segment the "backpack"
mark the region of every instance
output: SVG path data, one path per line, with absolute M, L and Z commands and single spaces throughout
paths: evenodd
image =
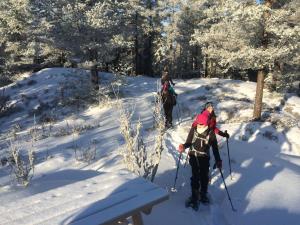
M 168 92 L 170 87 L 170 83 L 167 81 L 165 81 L 163 85 L 163 88 L 162 88 L 164 92 Z
M 168 96 L 168 100 L 169 104 L 174 105 L 172 106 L 176 105 L 177 101 L 176 102 L 176 97 L 174 93 L 174 89 L 173 89 L 168 81 L 165 81 L 162 88 L 162 96 Z M 167 100 L 162 100 L 165 101 Z
M 193 138 L 192 143 L 192 151 L 200 152 L 201 153 L 205 154 L 209 156 L 209 139 L 210 129 L 208 128 L 200 133 L 197 130 L 197 128 L 193 128 L 195 129 Z

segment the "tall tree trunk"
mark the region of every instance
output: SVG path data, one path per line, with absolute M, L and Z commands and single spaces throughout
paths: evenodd
M 253 119 L 255 120 L 259 120 L 261 119 L 262 103 L 263 96 L 264 80 L 266 74 L 265 69 L 260 69 L 259 71 L 258 69 L 257 80 L 256 92 L 255 101 L 253 115 Z M 262 46 L 265 48 L 269 47 L 268 46 L 268 39 L 266 31 L 264 29 L 262 39 Z M 265 5 L 270 8 L 274 2 L 274 0 L 266 0 Z M 264 21 L 266 21 L 269 16 L 270 16 L 268 12 L 265 12 L 263 16 L 264 17 Z
M 135 49 L 134 65 L 135 75 L 138 75 L 139 73 L 139 48 L 138 31 L 138 14 L 136 11 L 135 18 L 135 38 L 134 51 Z
M 209 55 L 205 54 L 205 72 L 204 77 L 207 77 L 208 75 L 208 56 Z
M 263 93 L 264 83 L 265 71 L 263 70 L 259 70 L 257 76 L 256 94 L 255 98 L 255 102 L 253 115 L 253 119 L 255 120 L 259 120 L 261 117 L 262 105 Z
M 90 73 L 91 71 L 91 81 L 92 85 L 95 90 L 99 90 L 99 84 L 98 69 L 97 64 L 94 64 L 92 67 Z
M 144 63 L 144 67 L 143 71 L 145 75 L 146 74 L 152 76 L 153 74 L 153 70 L 152 66 L 153 62 L 153 45 L 152 47 L 154 32 L 153 22 L 153 18 L 150 14 L 149 19 L 149 26 L 151 30 L 146 36 L 145 40 L 144 41 Z M 151 0 L 148 0 L 147 3 L 147 7 L 151 12 L 153 9 L 153 4 L 156 3 Z

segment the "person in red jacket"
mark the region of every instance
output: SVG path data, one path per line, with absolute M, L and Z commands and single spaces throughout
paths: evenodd
M 215 133 L 213 134 L 217 134 L 223 137 L 229 138 L 229 134 L 227 132 L 223 132 L 218 129 L 216 125 L 216 116 L 214 111 L 214 107 L 212 102 L 207 102 L 205 105 L 204 109 L 201 113 L 197 115 L 192 125 L 193 126 L 195 127 L 199 122 L 199 116 L 200 118 L 202 113 L 203 114 L 207 117 L 207 122 L 209 129 Z
M 226 132 L 228 131 L 222 132 L 217 126 L 216 119 L 216 115 L 214 111 L 214 107 L 212 102 L 207 102 L 205 105 L 204 109 L 202 112 L 203 114 L 204 112 L 208 119 L 208 121 L 207 122 L 210 130 L 212 131 L 211 140 L 211 144 L 212 148 L 218 151 L 219 151 L 218 146 L 216 135 L 217 134 L 228 139 L 229 139 L 230 135 Z M 196 118 L 192 125 L 193 126 L 195 126 L 197 123 L 197 118 L 200 114 L 196 117 Z
M 191 207 L 195 210 L 198 210 L 198 200 L 205 204 L 209 203 L 209 200 L 207 196 L 207 192 L 209 180 L 209 163 L 210 157 L 209 150 L 211 145 L 212 148 L 217 168 L 222 168 L 222 161 L 219 153 L 218 146 L 215 134 L 224 135 L 229 137 L 228 133 L 221 132 L 216 126 L 216 119 L 213 112 L 213 106 L 210 102 L 205 105 L 205 109 L 196 117 L 189 132 L 188 136 L 184 144 L 180 144 L 178 149 L 181 154 L 185 149 L 190 147 L 191 149 L 188 154 L 189 154 L 189 162 L 192 168 L 191 187 L 192 192 L 191 197 L 187 200 L 186 205 L 187 207 Z

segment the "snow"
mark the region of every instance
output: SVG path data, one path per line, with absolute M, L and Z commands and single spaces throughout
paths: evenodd
M 113 173 L 101 173 L 94 171 L 86 171 L 85 179 L 78 181 L 73 180 L 71 184 L 45 192 L 37 194 L 19 201 L 8 204 L 4 207 L 0 207 L 0 211 L 2 216 L 1 220 L 1 224 L 13 225 L 24 224 L 44 224 L 69 224 L 69 223 L 81 225 L 95 224 L 95 220 L 99 224 L 112 220 L 117 216 L 123 215 L 140 208 L 152 202 L 158 201 L 166 198 L 167 192 L 146 180 L 139 178 L 127 172 Z M 83 172 L 67 170 L 57 174 L 58 176 L 67 175 L 74 173 L 78 178 L 77 174 Z
M 178 103 L 173 112 L 173 121 L 176 125 L 174 129 L 168 130 L 165 135 L 163 154 L 154 183 L 170 192 L 170 199 L 154 207 L 151 214 L 142 216 L 146 225 L 168 224 L 173 225 L 244 225 L 263 224 L 280 225 L 284 224 L 295 225 L 299 224 L 300 212 L 300 138 L 300 98 L 293 95 L 283 95 L 271 93 L 265 90 L 263 114 L 267 116 L 265 122 L 250 122 L 255 94 L 255 83 L 224 79 L 201 79 L 175 80 L 175 89 L 178 94 Z M 77 110 L 68 106 L 57 109 L 51 105 L 60 95 L 59 89 L 63 81 L 77 82 L 88 77 L 88 73 L 83 70 L 56 68 L 41 71 L 15 84 L 5 87 L 5 93 L 10 95 L 12 103 L 24 109 L 0 118 L 0 158 L 6 154 L 8 138 L 17 123 L 21 127 L 16 133 L 18 137 L 16 142 L 25 149 L 31 144 L 28 140 L 29 129 L 34 125 L 34 118 L 30 111 L 39 104 L 49 102 L 50 108 L 45 111 L 56 113 L 56 120 L 50 125 L 46 124 L 43 132 L 52 134 L 39 138 L 35 145 L 37 163 L 34 176 L 29 186 L 25 188 L 16 184 L 9 175 L 9 166 L 0 166 L 0 196 L 1 208 L 11 205 L 20 205 L 28 198 L 37 201 L 45 201 L 38 196 L 51 190 L 61 196 L 64 193 L 82 193 L 79 184 L 78 189 L 74 189 L 74 183 L 88 184 L 88 180 L 95 174 L 115 172 L 125 169 L 118 151 L 125 142 L 119 132 L 118 111 L 108 104 L 101 108 L 95 105 Z M 232 211 L 220 173 L 212 170 L 212 181 L 209 187 L 209 194 L 213 203 L 208 206 L 200 205 L 198 213 L 184 206 L 184 202 L 190 193 L 190 165 L 185 166 L 186 154 L 183 155 L 179 169 L 175 192 L 170 191 L 173 186 L 179 154 L 177 150 L 178 145 L 184 142 L 194 117 L 200 111 L 206 101 L 213 101 L 215 105 L 219 128 L 227 131 L 230 135 L 229 143 L 232 172 L 232 180 L 229 171 L 226 142 L 222 137 L 218 137 L 221 157 L 223 161 L 223 172 L 232 202 L 237 211 Z M 121 78 L 127 83 L 120 83 L 119 89 L 123 102 L 130 108 L 135 108 L 133 121 L 140 119 L 143 123 L 143 137 L 151 142 L 154 137 L 151 129 L 153 125 L 152 108 L 157 87 L 157 79 L 139 76 Z M 96 157 L 90 164 L 74 159 L 74 146 L 77 145 L 81 148 L 86 148 L 91 145 L 91 141 L 95 139 Z M 61 133 L 67 129 L 76 126 L 89 125 L 90 129 L 84 130 L 80 133 Z M 101 84 L 108 84 L 116 78 L 113 74 L 100 73 Z M 111 191 L 117 190 L 119 185 L 117 181 L 102 180 L 101 185 L 111 186 Z M 54 214 L 63 211 L 71 210 L 71 206 L 52 208 Z M 34 84 L 28 85 L 29 80 L 36 80 Z M 22 98 L 22 94 L 27 96 L 27 103 Z M 15 216 L 22 220 L 22 215 Z M 211 165 L 215 161 L 212 156 Z M 54 200 L 59 201 L 58 197 Z

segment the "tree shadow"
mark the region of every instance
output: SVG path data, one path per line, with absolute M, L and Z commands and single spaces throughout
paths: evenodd
M 127 212 L 127 208 L 135 207 L 138 209 L 142 207 L 146 204 L 154 204 L 154 208 L 157 208 L 155 198 L 167 194 L 167 192 L 160 187 L 143 178 L 131 174 L 123 178 L 122 176 L 117 176 L 113 179 L 108 179 L 110 183 L 105 183 L 93 193 L 89 193 L 83 192 L 81 198 L 84 199 L 91 203 L 80 203 L 83 204 L 82 208 L 79 207 L 74 210 L 74 213 L 66 218 L 62 216 L 62 220 L 60 224 L 80 223 L 84 224 L 88 222 L 97 220 L 98 223 L 109 218 L 120 217 L 127 217 L 133 215 Z M 91 195 L 94 194 L 101 196 L 98 201 L 94 199 Z M 110 176 L 114 173 L 106 173 L 105 178 Z M 135 213 L 140 212 L 135 209 Z M 88 218 L 90 216 L 94 217 L 92 219 Z M 104 225 L 109 223 L 108 220 Z M 89 183 L 85 184 L 89 186 Z M 110 222 L 112 222 L 112 218 Z
M 85 170 L 67 169 L 65 170 L 59 170 L 48 173 L 35 178 L 30 182 L 29 186 L 25 188 L 16 186 L 8 192 L 4 192 L 5 198 L 8 202 L 13 201 L 18 201 L 23 198 L 42 193 L 54 189 L 58 188 L 90 178 L 101 174 L 102 173 L 94 170 Z
M 297 224 L 296 218 L 299 212 L 294 212 L 288 204 L 279 204 L 287 199 L 295 205 L 295 202 L 300 200 L 300 196 L 297 192 L 297 187 L 290 186 L 289 188 L 280 180 L 285 180 L 284 175 L 286 170 L 291 171 L 291 175 L 292 180 L 296 180 L 300 170 L 299 163 L 293 162 L 293 160 L 299 160 L 299 156 L 292 156 L 281 153 L 282 146 L 288 142 L 285 135 L 279 132 L 269 123 L 252 122 L 238 125 L 224 124 L 223 127 L 234 126 L 235 132 L 231 134 L 229 141 L 232 171 L 234 179 L 230 180 L 227 150 L 226 144 L 221 148 L 220 153 L 223 160 L 223 169 L 226 183 L 234 205 L 239 210 L 236 213 L 232 212 L 230 204 L 227 198 L 226 192 L 223 186 L 223 181 L 218 171 L 215 171 L 213 186 L 209 186 L 209 191 L 215 202 L 219 204 L 219 209 L 215 210 L 217 214 L 221 211 L 225 219 L 214 224 L 254 224 L 255 219 L 247 220 L 248 217 L 259 218 L 256 222 L 261 221 L 273 221 L 267 224 L 282 224 L 280 219 L 277 220 L 277 213 L 288 221 L 290 221 L 286 224 Z M 170 183 L 169 175 L 175 177 L 176 166 L 179 156 L 176 146 L 172 143 L 177 142 L 178 137 L 169 135 L 166 141 L 167 149 L 166 153 L 174 160 L 174 169 L 158 175 L 155 182 L 163 186 L 172 187 L 174 180 Z M 180 166 L 177 181 L 177 188 L 178 192 L 183 192 L 188 198 L 190 189 L 189 179 L 191 175 L 189 164 L 186 168 L 182 168 L 186 160 L 182 160 Z M 274 198 L 279 199 L 272 203 L 265 204 L 261 207 L 254 208 L 256 199 L 261 205 L 265 198 L 267 200 Z M 291 192 L 296 200 L 290 199 Z M 275 196 L 282 192 L 277 189 L 283 190 L 281 196 Z M 242 129 L 246 135 L 240 135 Z M 276 188 L 273 192 L 273 184 Z M 186 192 L 181 190 L 186 188 Z M 249 207 L 254 207 L 249 211 Z M 283 191 L 288 189 L 289 192 Z
M 233 202 L 238 211 L 236 214 L 230 211 L 230 206 L 228 201 L 224 202 L 223 206 L 226 216 L 231 223 L 244 224 L 257 224 L 258 221 L 270 221 L 265 224 L 282 224 L 280 217 L 284 218 L 286 224 L 296 224 L 297 213 L 291 213 L 291 207 L 286 204 L 279 204 L 289 198 L 294 205 L 294 201 L 290 199 L 291 193 L 295 193 L 295 198 L 300 200 L 300 195 L 297 194 L 296 187 L 286 188 L 286 184 L 281 181 L 285 180 L 284 175 L 286 170 L 290 170 L 292 174 L 288 174 L 294 179 L 298 179 L 296 175 L 300 173 L 300 167 L 294 163 L 281 157 L 281 147 L 286 141 L 284 137 L 272 138 L 282 134 L 276 132 L 272 126 L 264 123 L 255 122 L 244 125 L 242 123 L 236 130 L 237 132 L 233 134 L 229 144 L 233 170 L 235 179 L 232 181 L 226 172 L 225 173 Z M 248 139 L 238 140 L 239 138 L 244 139 L 236 136 L 244 130 Z M 228 164 L 224 162 L 224 170 L 229 172 Z M 265 134 L 275 133 L 275 136 Z M 220 180 L 215 184 L 220 184 Z M 289 192 L 286 191 L 288 188 Z

